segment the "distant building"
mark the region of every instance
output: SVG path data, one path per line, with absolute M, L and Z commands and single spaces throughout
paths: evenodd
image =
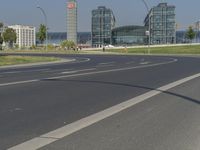
M 68 0 L 67 5 L 67 40 L 72 41 L 76 44 L 77 44 L 77 4 L 76 0 Z
M 147 43 L 147 35 L 146 37 L 145 33 L 147 29 L 147 27 L 143 26 L 124 26 L 122 27 L 118 27 L 113 29 L 112 32 L 112 45 L 122 45 L 120 46 L 125 45 L 145 45 L 143 44 Z
M 48 32 L 49 43 L 54 44 L 59 44 L 63 41 L 67 39 L 66 38 L 67 33 L 65 32 Z M 79 44 L 85 44 L 91 41 L 91 32 L 78 32 L 77 35 L 77 40 Z
M 144 22 L 145 24 L 145 26 L 149 27 L 150 25 L 150 43 L 153 44 L 166 44 L 170 43 L 171 44 L 176 43 L 176 30 L 175 11 L 175 6 L 168 5 L 167 3 L 161 3 L 154 7 L 152 8 L 148 14 Z
M 98 9 L 93 10 L 92 13 L 92 46 L 95 47 L 103 47 L 101 46 L 111 44 L 112 40 L 111 34 L 112 30 L 115 26 L 115 21 L 116 23 L 115 17 L 112 10 L 107 8 L 104 6 L 99 6 Z
M 13 26 L 8 26 L 8 28 L 10 28 L 14 29 L 17 35 L 17 40 L 15 44 L 16 44 L 21 48 L 26 47 L 30 47 L 34 45 L 36 45 L 36 28 L 31 26 L 15 25 L 11 25 Z

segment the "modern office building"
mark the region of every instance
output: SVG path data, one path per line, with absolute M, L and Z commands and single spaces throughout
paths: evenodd
M 144 23 L 146 27 L 147 25 L 148 29 L 150 25 L 150 44 L 168 44 L 168 43 L 172 44 L 176 42 L 176 30 L 175 11 L 175 6 L 169 5 L 166 3 L 161 3 L 156 6 L 152 8 L 145 19 Z
M 8 26 L 8 28 L 10 28 L 14 29 L 17 35 L 17 40 L 15 44 L 16 44 L 20 47 L 19 48 L 27 47 L 25 48 L 30 47 L 32 47 L 30 46 L 36 45 L 36 28 L 31 26 L 15 25 L 11 25 L 13 26 Z
M 115 21 L 116 23 L 115 17 L 112 10 L 107 8 L 104 6 L 99 6 L 98 9 L 93 10 L 92 13 L 92 46 L 95 47 L 103 47 L 101 46 L 111 44 L 112 40 L 112 35 L 111 37 L 112 31 L 112 30 L 115 26 Z
M 147 27 L 143 26 L 121 26 L 123 27 L 119 27 L 112 30 L 112 45 L 145 45 L 143 44 L 147 43 L 147 35 L 146 37 L 145 33 L 147 29 Z
M 72 41 L 76 44 L 77 44 L 77 4 L 76 0 L 68 0 L 67 5 L 67 40 Z

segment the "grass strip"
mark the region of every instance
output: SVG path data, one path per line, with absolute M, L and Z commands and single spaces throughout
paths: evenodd
M 28 56 L 1 56 L 0 54 L 0 66 L 14 65 L 23 64 L 37 63 L 42 62 L 51 62 L 60 60 L 59 58 L 51 57 L 44 57 Z
M 149 49 L 151 54 L 200 54 L 200 45 L 189 45 L 185 46 L 175 46 L 159 47 L 150 47 Z M 124 47 L 124 49 L 111 49 L 105 50 L 110 52 L 127 53 L 144 54 L 148 53 L 148 47 L 144 48 L 128 48 L 127 51 Z

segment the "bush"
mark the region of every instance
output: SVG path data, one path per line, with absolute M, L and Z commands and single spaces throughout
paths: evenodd
M 55 48 L 55 46 L 51 44 L 48 44 L 47 49 L 50 50 L 54 50 Z
M 37 46 L 33 45 L 29 48 L 32 49 L 36 49 L 36 47 Z
M 63 49 L 65 49 L 70 50 L 75 48 L 75 43 L 73 41 L 69 41 L 65 40 L 60 43 L 62 44 L 60 44 Z

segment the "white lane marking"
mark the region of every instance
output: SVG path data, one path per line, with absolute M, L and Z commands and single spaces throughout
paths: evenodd
M 70 135 L 73 133 L 92 125 L 116 114 L 137 104 L 145 101 L 152 97 L 162 93 L 172 88 L 176 87 L 180 85 L 196 78 L 200 77 L 200 73 L 194 75 L 174 82 L 166 85 L 154 90 L 152 90 L 146 93 L 126 101 L 116 105 L 104 110 L 89 116 L 81 119 L 77 121 L 62 127 L 50 132 L 35 138 L 13 147 L 7 150 L 35 150 L 47 145 L 58 140 Z
M 79 63 L 87 62 L 91 60 L 90 58 L 82 58 L 85 60 L 80 60 L 74 59 L 76 60 L 78 60 L 70 63 L 70 64 Z
M 60 72 L 71 71 L 75 69 L 53 69 L 55 70 L 50 70 L 44 71 L 42 72 L 51 73 L 55 73 Z
M 75 73 L 79 72 L 88 71 L 96 70 L 96 68 L 92 68 L 88 69 L 84 69 L 80 70 L 75 70 L 63 72 L 60 74 L 66 74 Z
M 105 73 L 113 72 L 122 71 L 135 69 L 144 68 L 157 66 L 164 65 L 176 62 L 179 60 L 176 59 L 171 60 L 173 61 L 164 62 L 160 63 L 152 64 L 141 66 L 130 67 L 115 69 L 106 70 L 102 71 L 97 71 L 85 73 L 74 74 L 70 75 L 56 76 L 57 77 L 43 78 L 49 80 L 55 79 L 59 79 L 71 77 L 83 76 L 88 75 L 98 74 Z M 4 83 L 0 84 L 0 87 L 11 85 L 22 84 L 26 83 L 37 82 L 42 80 L 44 79 L 36 79 L 32 80 L 22 81 L 16 82 Z
M 149 64 L 151 62 L 142 62 L 139 64 L 144 65 Z
M 6 72 L 0 73 L 1 74 L 11 74 L 20 73 L 22 71 L 8 71 L 10 72 Z
M 31 83 L 41 81 L 38 79 L 34 79 L 34 80 L 20 81 L 16 82 L 4 83 L 0 84 L 0 87 L 7 86 L 20 84 Z
M 22 111 L 24 109 L 20 108 L 16 108 L 8 110 L 8 111 L 12 113 L 18 111 Z
M 10 74 L 23 73 L 37 72 L 47 71 L 51 69 L 48 68 L 46 69 L 37 69 L 33 70 L 19 71 L 11 71 L 0 73 L 1 74 Z
M 85 73 L 76 74 L 63 76 L 61 76 L 46 78 L 49 80 L 54 79 L 58 79 L 72 77 L 82 76 L 86 75 L 90 75 L 104 73 L 114 72 L 121 71 L 136 69 L 143 68 L 152 67 L 162 65 L 164 65 L 176 62 L 179 60 L 175 59 L 171 60 L 173 61 L 159 63 L 155 64 L 153 64 L 141 66 L 128 67 L 124 68 L 112 69 L 108 70 L 100 71 Z M 1 83 L 0 85 L 1 87 Z
M 98 65 L 106 65 L 116 63 L 114 62 L 107 62 L 103 63 L 99 63 Z
M 92 68 L 88 69 L 84 69 L 80 70 L 75 70 L 63 72 L 60 74 L 65 74 L 74 73 L 86 71 L 89 71 L 96 70 L 96 68 Z
M 66 71 L 64 72 L 59 73 L 61 74 L 68 74 L 77 73 L 79 71 Z

